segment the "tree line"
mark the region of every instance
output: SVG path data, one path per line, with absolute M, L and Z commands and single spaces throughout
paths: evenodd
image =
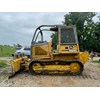
M 78 33 L 78 37 L 80 49 L 82 51 L 86 50 L 89 51 L 100 52 L 100 15 L 98 16 L 97 16 L 99 20 L 95 22 L 94 21 L 93 19 L 95 15 L 96 17 L 97 13 L 91 12 L 70 12 L 64 16 L 64 20 L 63 24 L 68 25 L 76 25 L 77 33 Z

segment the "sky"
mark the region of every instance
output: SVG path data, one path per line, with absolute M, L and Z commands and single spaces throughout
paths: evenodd
M 21 44 L 23 46 L 30 46 L 31 44 L 32 39 L 35 29 L 39 26 L 43 24 L 45 25 L 45 24 L 49 25 L 47 24 L 62 24 L 62 21 L 64 21 L 64 14 L 65 16 L 66 12 L 31 12 L 33 13 L 29 12 L 25 13 L 19 12 L 20 13 L 14 12 L 16 13 L 12 12 L 1 12 L 0 15 L 0 45 L 8 45 Z M 96 21 L 97 19 L 95 16 L 94 20 Z
M 63 19 L 64 21 L 64 15 L 67 13 L 63 12 L 59 12 L 55 13 L 57 12 L 51 13 L 53 12 L 47 13 L 49 12 L 44 12 L 38 13 L 40 12 L 28 13 L 30 12 L 26 13 L 21 13 L 23 12 L 17 13 L 8 12 L 6 13 L 0 13 L 0 45 L 9 45 L 18 44 L 18 43 L 24 46 L 28 46 L 31 45 L 32 38 L 35 30 L 37 27 L 43 24 L 62 24 Z

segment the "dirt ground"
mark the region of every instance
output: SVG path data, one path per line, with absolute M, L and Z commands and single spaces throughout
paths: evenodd
M 21 72 L 14 77 L 10 79 L 8 79 L 9 73 L 11 72 L 11 68 L 9 67 L 2 69 L 0 69 L 0 87 L 100 87 L 100 63 L 96 63 L 88 62 L 85 65 L 84 70 L 82 76 L 75 76 L 55 75 L 57 76 L 53 75 L 54 76 L 46 75 L 31 75 L 27 72 Z M 1 59 L 5 60 L 9 65 L 9 60 L 13 59 L 11 58 L 0 58 Z

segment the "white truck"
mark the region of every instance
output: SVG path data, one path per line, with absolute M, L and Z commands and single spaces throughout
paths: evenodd
M 14 56 L 22 54 L 28 56 L 28 58 L 30 58 L 30 54 L 31 50 L 30 52 L 30 47 L 17 47 L 15 52 L 14 55 Z

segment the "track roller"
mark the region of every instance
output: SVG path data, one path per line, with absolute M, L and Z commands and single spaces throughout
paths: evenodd
M 29 68 L 29 72 L 32 74 L 41 73 L 42 69 L 42 67 L 39 62 L 34 62 L 30 64 Z

